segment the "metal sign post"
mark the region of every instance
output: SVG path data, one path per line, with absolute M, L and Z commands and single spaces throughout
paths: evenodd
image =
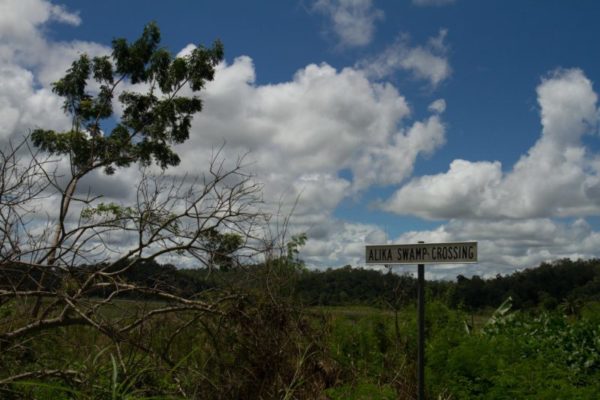
M 417 290 L 418 302 L 418 353 L 417 357 L 418 399 L 425 400 L 425 375 L 424 371 L 425 363 L 425 289 L 424 268 L 425 264 L 476 263 L 478 256 L 477 242 L 433 243 L 426 244 L 421 241 L 417 244 L 389 245 L 378 245 L 366 246 L 366 252 L 365 256 L 366 264 L 418 264 L 418 286 Z
M 417 357 L 418 375 L 418 400 L 425 400 L 425 375 L 424 371 L 425 363 L 425 292 L 424 287 L 425 283 L 424 276 L 424 264 L 418 264 L 418 286 L 417 290 L 418 304 L 418 353 Z
M 419 387 L 419 400 L 425 400 L 425 264 L 419 264 L 418 269 L 417 300 L 418 302 L 417 307 L 417 311 L 419 323 L 419 335 L 418 339 L 419 343 L 417 355 L 417 363 L 418 375 L 417 380 Z

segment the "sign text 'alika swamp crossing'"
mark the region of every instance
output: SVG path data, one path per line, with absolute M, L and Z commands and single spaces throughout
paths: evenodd
M 366 246 L 366 264 L 435 264 L 458 263 L 473 263 L 477 262 L 477 242 L 458 242 L 454 243 L 427 243 L 413 244 L 391 245 L 374 245 Z

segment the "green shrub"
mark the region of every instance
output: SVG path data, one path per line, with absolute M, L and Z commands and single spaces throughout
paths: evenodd
M 588 320 L 570 321 L 559 313 L 543 313 L 538 316 L 515 314 L 487 326 L 483 331 L 464 335 L 457 343 L 436 336 L 428 348 L 428 381 L 433 393 L 447 392 L 457 399 L 595 399 L 600 390 L 600 325 Z

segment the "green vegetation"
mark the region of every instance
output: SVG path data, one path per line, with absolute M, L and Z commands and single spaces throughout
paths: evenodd
M 431 340 L 428 366 L 430 390 L 437 393 L 445 391 L 458 399 L 490 399 L 513 398 L 559 399 L 593 399 L 600 391 L 600 344 L 598 335 L 600 326 L 597 320 L 580 320 L 570 321 L 560 313 L 544 313 L 538 315 L 510 314 L 496 323 L 486 326 L 483 330 L 470 335 L 459 337 L 453 332 L 437 334 Z
M 209 314 L 191 311 L 157 318 L 142 325 L 132 340 L 116 343 L 89 326 L 67 326 L 39 337 L 25 349 L 5 347 L 0 360 L 4 371 L 31 370 L 40 365 L 56 374 L 47 374 L 42 378 L 32 375 L 7 383 L 0 377 L 2 397 L 9 399 L 145 399 L 149 398 L 276 399 L 379 399 L 414 398 L 416 391 L 416 309 L 409 293 L 395 304 L 383 286 L 377 306 L 357 305 L 372 302 L 364 297 L 353 298 L 344 282 L 371 284 L 380 276 L 395 282 L 412 283 L 411 278 L 346 268 L 338 271 L 310 272 L 294 261 L 293 251 L 269 264 L 219 270 L 183 270 L 146 261 L 131 269 L 127 278 L 136 283 L 144 279 L 147 285 L 179 287 L 184 296 L 214 296 L 216 292 L 237 293 L 235 300 L 223 304 Z M 587 280 L 565 292 L 550 311 L 544 302 L 516 309 L 510 297 L 493 312 L 487 307 L 455 306 L 455 300 L 466 286 L 464 277 L 455 282 L 429 282 L 426 318 L 427 342 L 427 390 L 430 398 L 451 399 L 593 399 L 600 390 L 600 304 L 587 288 L 598 278 L 592 273 Z M 339 306 L 306 306 L 300 299 L 308 297 L 300 288 L 317 275 L 349 295 Z M 164 307 L 168 302 L 149 299 L 129 299 L 125 296 L 101 311 L 105 318 L 133 321 L 140 313 Z M 597 261 L 561 262 L 490 281 L 482 280 L 484 288 L 491 287 L 499 280 L 526 280 L 545 274 L 560 278 L 565 286 L 567 270 L 575 274 L 580 266 L 597 268 Z M 14 305 L 0 307 L 1 322 L 11 321 L 33 305 L 24 303 L 21 310 Z M 331 276 L 346 277 L 354 274 L 360 277 L 371 276 L 372 280 L 348 279 L 332 280 Z M 548 281 L 549 288 L 560 283 Z M 577 303 L 576 312 L 569 306 Z

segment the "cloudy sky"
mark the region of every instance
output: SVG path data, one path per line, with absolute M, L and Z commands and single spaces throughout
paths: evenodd
M 0 142 L 38 127 L 61 129 L 69 125 L 60 109 L 61 101 L 49 89 L 79 53 L 108 54 L 113 37 L 137 38 L 146 22 L 158 21 L 165 44 L 174 54 L 187 52 L 195 44 L 210 44 L 218 37 L 225 45 L 226 59 L 203 94 L 206 109 L 194 119 L 192 139 L 178 149 L 183 161 L 174 174 L 197 173 L 214 149 L 223 145 L 231 158 L 247 153 L 248 168 L 264 185 L 264 194 L 282 214 L 293 212 L 292 227 L 295 232 L 306 232 L 310 240 L 300 254 L 309 266 L 322 267 L 363 264 L 365 244 L 465 241 L 479 241 L 479 265 L 428 267 L 429 277 L 453 278 L 458 274 L 491 276 L 537 265 L 543 260 L 600 256 L 600 151 L 597 93 L 600 76 L 600 61 L 594 41 L 600 33 L 600 3 L 594 1 L 452 0 L 294 0 L 194 2 L 188 1 L 93 1 L 0 0 Z M 124 171 L 114 177 L 95 177 L 93 189 L 115 199 L 124 198 L 134 174 Z M 410 272 L 411 266 L 397 269 Z

